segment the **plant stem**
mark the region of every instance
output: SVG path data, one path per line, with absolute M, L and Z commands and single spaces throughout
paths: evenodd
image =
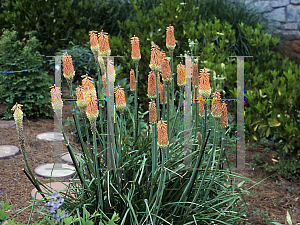
M 135 97 L 134 110 L 135 111 L 134 114 L 135 118 L 134 135 L 135 139 L 137 137 L 139 132 L 138 127 L 138 105 L 137 101 L 138 85 L 138 77 L 139 73 L 138 68 L 138 63 L 135 64 L 136 76 L 136 82 L 135 91 L 135 95 L 134 99 Z

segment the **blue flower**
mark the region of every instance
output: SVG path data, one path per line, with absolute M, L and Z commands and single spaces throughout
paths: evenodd
M 49 207 L 49 211 L 50 213 L 54 212 L 55 208 L 52 206 Z
M 54 204 L 54 200 L 51 199 L 47 204 L 47 206 L 53 206 Z
M 63 218 L 68 218 L 69 214 L 64 212 L 63 214 Z
M 58 214 L 53 214 L 53 218 L 57 220 L 60 220 L 61 218 L 62 217 Z
M 53 193 L 52 194 L 52 198 L 57 198 L 58 196 L 59 195 L 55 192 Z
M 57 203 L 54 203 L 53 207 L 55 210 L 59 208 L 61 206 Z
M 64 201 L 65 200 L 61 197 L 60 197 L 57 202 L 59 205 L 62 205 Z

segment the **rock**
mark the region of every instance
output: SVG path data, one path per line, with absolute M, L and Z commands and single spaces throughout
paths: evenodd
M 284 24 L 284 29 L 287 30 L 298 30 L 298 23 L 286 23 L 288 24 Z
M 289 0 L 276 0 L 278 1 L 273 1 L 271 2 L 271 6 L 274 8 L 285 6 L 289 4 Z
M 289 4 L 286 8 L 287 16 L 287 22 L 299 22 L 300 18 L 299 16 L 300 12 L 300 6 L 290 5 Z
M 300 0 L 291 0 L 291 3 L 294 4 L 300 4 Z
M 266 1 L 257 1 L 259 2 L 254 2 L 254 6 L 255 6 L 258 12 L 268 12 L 272 11 L 273 8 L 272 7 L 270 3 Z
M 272 20 L 280 22 L 286 22 L 286 17 L 285 8 L 283 7 L 275 9 L 271 12 L 267 13 L 267 19 L 272 21 Z
M 288 31 L 283 31 L 283 33 L 282 33 L 285 39 L 288 40 L 300 40 L 300 31 L 298 30 L 294 31 L 296 30 L 286 30 Z

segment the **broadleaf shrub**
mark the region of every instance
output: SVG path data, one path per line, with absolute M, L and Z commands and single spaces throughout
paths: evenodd
M 39 43 L 35 36 L 33 31 L 25 34 L 28 37 L 20 41 L 17 37 L 17 32 L 14 30 L 4 30 L 3 34 L 0 38 L 0 71 L 4 72 L 19 71 L 33 69 L 28 71 L 12 73 L 1 73 L 0 86 L 2 86 L 2 90 L 0 102 L 1 103 L 6 105 L 6 109 L 3 116 L 3 119 L 8 119 L 12 118 L 11 110 L 10 110 L 15 102 L 24 105 L 24 112 L 27 117 L 53 117 L 53 113 L 51 111 L 51 99 L 49 95 L 49 88 L 53 83 L 52 79 L 47 74 L 47 72 L 43 72 L 42 63 L 43 65 L 43 56 L 37 50 Z

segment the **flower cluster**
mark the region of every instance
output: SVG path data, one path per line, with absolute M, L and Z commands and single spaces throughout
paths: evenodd
M 64 53 L 62 58 L 63 60 L 63 74 L 67 81 L 69 86 L 71 86 L 73 78 L 75 75 L 74 66 L 73 68 L 72 58 L 71 56 L 67 54 L 67 51 L 65 54 Z
M 151 99 L 155 99 L 157 95 L 156 90 L 156 83 L 155 76 L 154 72 L 150 71 L 148 77 L 148 97 Z
M 102 33 L 101 31 L 98 35 L 99 48 L 99 52 L 101 56 L 110 56 L 111 52 L 108 39 L 107 33 L 102 31 Z
M 115 89 L 115 98 L 116 108 L 121 112 L 119 113 L 123 114 L 124 110 L 126 107 L 126 103 L 124 89 L 119 86 L 118 85 Z
M 176 46 L 174 32 L 174 27 L 170 25 L 170 26 L 166 28 L 166 46 L 169 50 L 172 55 L 173 53 L 173 52 Z
M 172 80 L 172 74 L 168 58 L 167 57 L 163 57 L 161 65 L 162 73 L 162 78 L 165 83 L 166 81 L 166 84 L 170 84 L 170 83 Z
M 157 124 L 157 128 L 158 136 L 157 138 L 158 146 L 164 151 L 167 147 L 169 143 L 168 138 L 167 130 L 167 126 L 164 121 L 160 120 Z
M 177 65 L 177 83 L 179 87 L 183 87 L 185 84 L 186 83 L 185 78 L 185 66 L 180 63 L 180 64 Z
M 155 73 L 160 71 L 161 69 L 161 52 L 159 50 L 157 45 L 153 45 L 151 51 L 151 57 L 150 66 L 151 70 Z
M 139 44 L 139 38 L 134 36 L 134 37 L 131 38 L 132 52 L 131 54 L 132 56 L 133 61 L 137 64 L 141 58 L 141 56 Z
M 211 111 L 213 112 L 211 112 L 212 116 L 216 119 L 219 119 L 221 117 L 222 111 L 221 106 L 221 102 L 220 97 L 221 95 L 217 89 L 215 93 L 213 93 L 213 98 Z
M 62 95 L 59 87 L 56 87 L 55 85 L 51 87 L 50 86 L 51 90 L 50 90 L 52 101 L 52 106 L 55 112 L 56 113 L 57 113 L 59 119 L 61 116 L 63 104 L 63 100 L 62 102 L 61 95 Z
M 157 121 L 157 116 L 156 105 L 154 101 L 150 101 L 152 102 L 149 102 L 149 123 L 151 124 L 155 124 Z
M 199 89 L 199 93 L 203 99 L 208 99 L 210 97 L 211 93 L 211 89 L 209 80 L 209 76 L 208 69 L 207 71 L 204 67 L 204 69 L 201 69 L 200 76 L 201 76 L 200 80 Z
M 49 212 L 51 213 L 55 212 L 53 215 L 53 218 L 60 221 L 61 217 L 57 212 L 56 214 L 56 210 L 63 204 L 64 200 L 62 197 L 58 198 L 58 194 L 55 192 L 53 192 L 51 197 L 53 198 L 46 204 L 49 208 Z M 62 218 L 67 218 L 69 216 L 68 213 L 63 212 L 63 216 Z

